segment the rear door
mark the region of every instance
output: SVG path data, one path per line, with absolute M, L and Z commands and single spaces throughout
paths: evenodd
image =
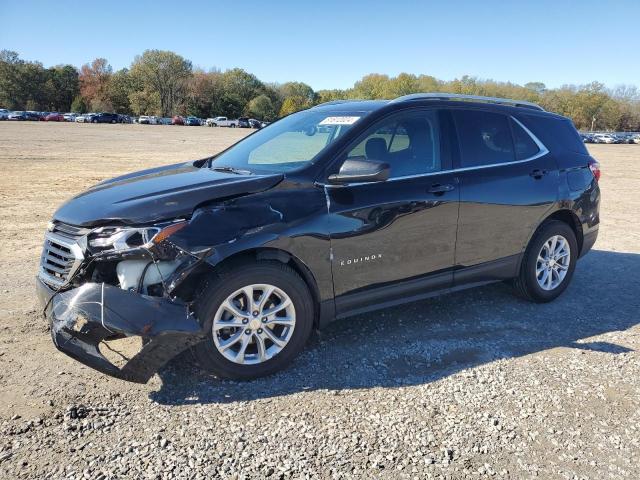
M 558 173 L 555 160 L 542 143 L 515 117 L 494 111 L 460 108 L 452 111 L 457 132 L 460 157 L 458 168 L 461 191 L 456 257 L 456 268 L 476 266 L 471 270 L 457 272 L 455 276 L 456 283 L 507 278 L 515 275 L 519 258 L 525 247 L 531 234 L 541 220 L 552 207 L 558 196 Z

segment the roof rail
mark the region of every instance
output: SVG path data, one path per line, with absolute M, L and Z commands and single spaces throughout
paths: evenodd
M 314 108 L 323 106 L 336 105 L 346 103 L 359 102 L 363 102 L 367 100 L 363 99 L 341 99 L 339 100 L 333 100 L 325 102 L 315 105 L 310 108 Z
M 534 103 L 525 101 L 502 98 L 481 96 L 460 94 L 442 93 L 416 93 L 395 98 L 392 102 L 398 102 L 422 100 L 468 100 L 481 102 L 492 103 L 528 108 L 544 111 L 542 107 Z

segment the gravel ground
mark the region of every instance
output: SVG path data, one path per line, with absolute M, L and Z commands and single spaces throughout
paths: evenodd
M 640 145 L 591 146 L 603 169 L 602 229 L 594 251 L 580 261 L 571 286 L 561 298 L 548 305 L 534 305 L 515 298 L 506 285 L 498 284 L 339 321 L 315 336 L 293 367 L 272 377 L 244 383 L 217 380 L 200 373 L 189 354 L 182 355 L 145 385 L 130 384 L 101 375 L 55 351 L 35 304 L 33 284 L 45 223 L 61 200 L 104 178 L 127 171 L 202 156 L 228 145 L 246 133 L 238 130 L 158 126 L 14 124 L 0 123 L 0 207 L 3 213 L 0 254 L 6 272 L 0 284 L 0 478 L 439 478 L 563 478 L 569 479 L 640 478 L 640 255 L 640 228 L 635 220 L 640 209 Z

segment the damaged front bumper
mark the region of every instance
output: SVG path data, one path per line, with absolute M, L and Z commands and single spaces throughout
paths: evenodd
M 132 382 L 145 383 L 168 361 L 186 349 L 205 339 L 206 335 L 197 319 L 190 313 L 186 304 L 159 297 L 153 297 L 129 292 L 104 283 L 88 283 L 66 291 L 56 292 L 37 277 L 37 295 L 50 323 L 52 339 L 59 350 L 80 362 L 105 374 Z M 133 336 L 142 337 L 146 342 L 137 354 L 120 368 L 110 361 L 99 351 L 103 341 Z

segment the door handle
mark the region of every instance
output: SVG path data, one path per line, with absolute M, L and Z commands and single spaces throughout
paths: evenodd
M 434 184 L 428 189 L 428 193 L 432 193 L 437 195 L 441 195 L 447 192 L 451 191 L 455 189 L 455 186 L 451 184 Z
M 534 178 L 536 179 L 540 179 L 541 178 L 549 172 L 547 170 L 535 169 L 531 171 L 529 175 Z

